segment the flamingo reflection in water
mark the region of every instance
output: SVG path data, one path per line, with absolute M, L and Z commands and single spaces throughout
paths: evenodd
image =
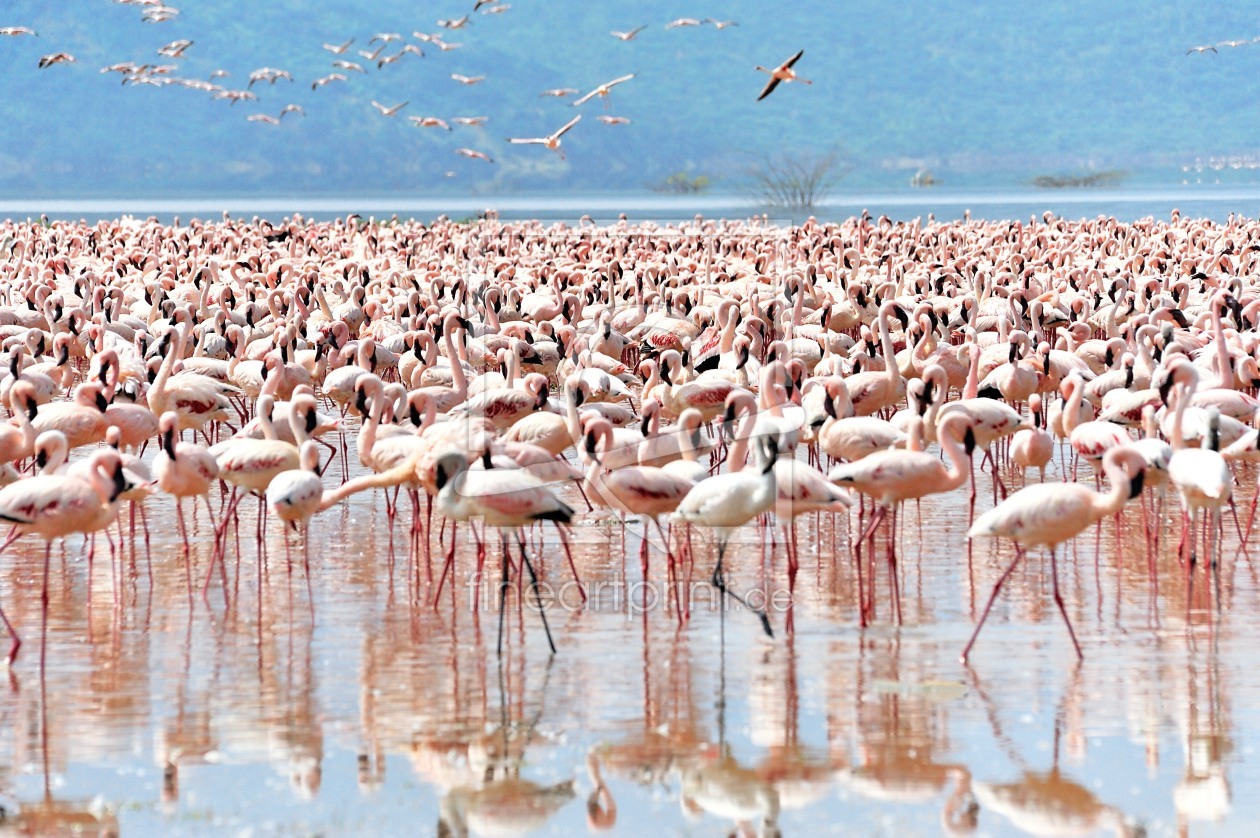
M 1068 717 L 1068 702 L 1078 703 L 1080 667 L 1073 670 L 1072 681 L 1055 713 L 1052 741 L 1052 765 L 1048 771 L 1037 771 L 1028 766 L 1009 737 L 1002 732 L 995 707 L 979 681 L 973 678 L 972 685 L 984 705 L 998 745 L 1020 769 L 1020 778 L 1007 782 L 973 781 L 972 790 L 982 812 L 998 815 L 1024 833 L 1049 838 L 1089 835 L 1108 829 L 1121 838 L 1145 838 L 1145 827 L 1116 807 L 1105 803 L 1088 788 L 1062 773 L 1059 764 L 1063 728 Z M 1069 741 L 1081 738 L 1068 726 Z
M 500 709 L 499 725 L 468 741 L 465 755 L 468 781 L 449 790 L 440 800 L 437 833 L 441 838 L 464 838 L 471 835 L 515 836 L 529 834 L 541 828 L 576 796 L 573 778 L 545 784 L 521 777 L 521 771 L 529 746 L 542 738 L 537 729 L 547 706 L 546 693 L 551 673 L 550 658 L 545 668 L 535 713 L 528 719 L 512 719 L 512 707 L 516 704 L 509 694 L 502 657 L 498 665 Z
M 965 835 L 976 831 L 978 810 L 972 792 L 972 775 L 966 764 L 941 758 L 949 750 L 948 703 L 966 692 L 961 682 L 929 681 L 914 677 L 911 667 L 902 668 L 899 644 L 893 642 L 872 656 L 872 665 L 860 664 L 856 675 L 832 701 L 854 702 L 858 761 L 835 772 L 836 784 L 867 799 L 893 805 L 921 805 L 939 801 L 947 791 L 940 813 L 941 830 L 947 835 Z M 846 730 L 835 730 L 828 736 L 838 741 L 851 736 Z

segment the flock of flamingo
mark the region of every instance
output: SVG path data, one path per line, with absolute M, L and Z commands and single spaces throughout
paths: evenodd
M 273 90 L 279 80 L 294 83 L 294 73 L 266 65 L 251 72 L 244 89 L 227 87 L 219 81 L 230 76 L 228 71 L 217 67 L 207 79 L 189 78 L 180 65 L 197 41 L 183 37 L 157 48 L 156 54 L 167 63 L 121 61 L 102 68 L 99 72 L 120 74 L 123 85 L 162 87 L 177 86 L 206 93 L 231 105 L 260 100 L 254 85 Z M 372 64 L 379 71 L 409 55 L 424 59 L 426 46 L 444 53 L 461 48 L 463 44 L 444 40 L 443 32 L 468 31 L 472 14 L 437 20 L 438 32 L 412 31 L 413 43 L 406 43 L 404 33 L 382 31 L 370 37 L 357 56 L 349 51 L 358 38 L 352 37 L 342 43 L 323 43 L 321 47 L 331 55 L 330 71 L 310 82 L 312 92 L 348 80 L 355 74 L 367 75 Z M 575 95 L 572 106 L 581 106 L 595 98 L 601 100 L 607 109 L 612 88 L 635 79 L 635 73 L 628 73 L 595 86 L 581 96 L 577 87 L 549 88 L 540 95 L 562 99 Z M 804 50 L 774 68 L 754 67 L 771 77 L 756 100 L 761 101 L 782 82 L 812 83 L 792 70 Z M 486 124 L 487 116 L 443 117 L 431 114 L 406 117 L 415 127 L 452 130 L 452 124 L 475 128 Z M 509 144 L 540 145 L 563 156 L 561 137 L 582 119 L 579 113 L 553 132 L 543 137 L 505 137 Z M 154 0 L 115 0 L 120 3 L 144 6 L 143 21 L 154 23 L 179 20 L 179 10 Z M 289 101 L 276 113 L 250 113 L 245 120 L 261 125 L 280 126 L 288 113 L 306 114 L 302 106 Z M 732 20 L 679 18 L 663 26 L 667 29 L 713 26 L 717 31 L 739 24 Z M 78 63 L 74 55 L 63 51 L 41 55 L 36 66 L 41 69 Z M 396 116 L 412 103 L 410 99 L 389 105 L 371 99 L 371 106 L 384 118 Z M 483 0 L 474 4 L 473 12 L 479 16 L 503 14 L 512 7 L 507 3 L 487 3 Z M 40 37 L 31 26 L 0 26 L 0 35 L 18 39 Z M 493 164 L 496 160 L 484 149 L 461 147 L 453 150 L 459 156 Z M 627 31 L 613 31 L 609 34 L 622 43 L 633 41 L 648 25 L 644 24 Z M 452 73 L 448 77 L 456 83 L 469 86 L 484 82 L 487 76 Z M 602 114 L 596 118 L 605 126 L 629 125 L 630 117 Z
M 12 528 L 2 547 L 28 535 L 45 540 L 45 606 L 50 550 L 57 539 L 86 535 L 91 562 L 98 533 L 134 540 L 148 497 L 170 494 L 185 549 L 193 536 L 184 504 L 204 504 L 214 523 L 212 561 L 200 585 L 205 599 L 236 543 L 247 495 L 256 496 L 259 553 L 269 517 L 296 531 L 358 491 L 383 491 L 392 528 L 410 502 L 409 553 L 418 565 L 436 548 L 446 556 L 432 599 L 456 570 L 459 525 L 477 545 L 475 579 L 483 574 L 491 530 L 500 532 L 499 627 L 514 573 L 521 597 L 533 597 L 554 650 L 539 581 L 564 571 L 582 591 L 576 563 L 550 570 L 528 546 L 530 529 L 554 524 L 568 553 L 567 529 L 597 506 L 620 518 L 640 517 L 658 536 L 677 619 L 686 621 L 698 534 L 712 531 L 717 555 L 701 574 L 721 596 L 756 613 L 768 635 L 775 630 L 763 602 L 726 584 L 732 537 L 746 524 L 777 522 L 785 535 L 789 591 L 801 564 L 795 521 L 807 513 L 855 520 L 852 539 L 816 549 L 817 561 L 853 562 L 863 627 L 886 597 L 889 620 L 900 621 L 897 517 L 901 505 L 935 494 L 965 492 L 972 518 L 966 538 L 1007 538 L 1016 545 L 961 656 L 965 661 L 1001 587 L 1030 548 L 1048 547 L 1054 600 L 1081 655 L 1058 584 L 1059 548 L 1140 496 L 1153 584 L 1168 487 L 1178 496 L 1183 524 L 1176 554 L 1191 585 L 1200 562 L 1210 591 L 1226 536 L 1246 547 L 1256 504 L 1244 523 L 1233 507 L 1235 469 L 1260 458 L 1260 382 L 1255 225 L 1244 221 L 1079 221 L 895 223 L 865 216 L 779 229 L 758 221 L 697 220 L 678 226 L 476 222 L 238 221 L 165 225 L 151 221 L 7 223 L 0 229 L 0 331 L 4 349 L 0 393 L 13 417 L 0 427 L 0 517 Z M 639 556 L 645 581 L 653 581 L 646 536 Z M 19 634 L 0 611 L 12 640 L 8 662 L 20 649 Z

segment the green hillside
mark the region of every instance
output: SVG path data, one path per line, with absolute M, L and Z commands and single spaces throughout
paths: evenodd
M 0 26 L 31 25 L 40 36 L 0 38 L 6 93 L 0 100 L 0 187 L 7 197 L 349 194 L 409 195 L 641 190 L 679 172 L 707 176 L 718 190 L 734 188 L 752 161 L 780 150 L 843 148 L 854 166 L 849 183 L 866 186 L 902 185 L 922 165 L 946 183 L 974 185 L 1028 184 L 1039 176 L 1113 168 L 1155 180 L 1189 177 L 1182 167 L 1219 165 L 1225 177 L 1250 178 L 1260 145 L 1260 44 L 1186 56 L 1188 46 L 1260 34 L 1247 10 L 1187 3 L 1035 4 L 904 2 L 640 2 L 627 4 L 516 0 L 502 14 L 473 13 L 464 28 L 446 31 L 435 22 L 471 13 L 473 2 L 184 2 L 170 22 L 144 23 L 141 5 L 93 0 L 19 1 L 0 6 Z M 123 76 L 98 70 L 119 61 L 179 65 L 169 75 L 205 81 L 216 68 L 230 71 L 218 84 L 244 90 L 250 72 L 264 66 L 289 70 L 296 80 L 253 85 L 260 101 L 231 104 L 177 85 L 121 84 Z M 813 85 L 787 84 L 761 103 L 754 101 L 766 78 L 753 65 L 775 65 L 803 47 L 806 54 L 796 68 Z M 606 109 L 598 98 L 579 108 L 539 93 L 555 86 L 586 90 L 629 72 L 637 77 L 613 89 Z M 382 68 L 358 55 L 375 33 L 401 33 L 382 56 L 413 42 L 425 50 Z M 368 69 L 312 92 L 311 82 L 335 70 L 322 43 L 356 40 L 344 56 Z M 544 136 L 579 112 L 584 120 L 563 138 L 564 158 L 540 146 L 508 145 L 506 136 Z M 418 128 L 406 116 L 489 116 L 481 127 Z M 305 109 L 277 126 L 245 120 L 249 114 L 276 114 L 289 102 Z M 676 17 L 738 20 L 738 26 L 664 27 Z M 193 40 L 182 61 L 163 58 L 155 50 L 176 39 Z M 35 69 L 41 54 L 73 53 L 77 63 Z M 415 30 L 463 45 L 445 52 L 412 36 Z M 392 119 L 378 115 L 371 101 L 410 104 Z M 642 24 L 649 27 L 626 43 L 608 33 Z M 456 155 L 461 146 L 489 153 L 494 164 Z M 451 73 L 487 76 L 474 87 L 452 81 Z M 603 114 L 627 117 L 630 124 L 604 125 L 596 119 Z

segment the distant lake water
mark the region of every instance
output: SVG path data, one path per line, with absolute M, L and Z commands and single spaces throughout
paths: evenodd
M 622 212 L 632 221 L 679 222 L 695 216 L 741 218 L 765 214 L 771 222 L 786 224 L 800 221 L 809 214 L 767 209 L 739 195 L 723 194 L 676 196 L 640 193 L 632 194 L 416 197 L 396 196 L 268 197 L 232 197 L 41 199 L 0 200 L 0 217 L 15 219 L 40 217 L 85 219 L 90 222 L 127 215 L 163 220 L 218 219 L 225 211 L 236 217 L 261 217 L 275 221 L 295 213 L 317 220 L 357 213 L 364 217 L 389 218 L 393 216 L 428 221 L 443 215 L 460 220 L 494 209 L 502 220 L 536 219 L 574 223 L 586 214 L 600 224 L 615 221 Z M 1187 186 L 1140 189 L 1098 188 L 993 190 L 928 189 L 876 192 L 837 192 L 810 212 L 821 220 L 842 220 L 865 211 L 899 220 L 934 217 L 938 220 L 962 219 L 967 212 L 975 219 L 1026 219 L 1048 212 L 1070 219 L 1112 215 L 1126 222 L 1149 216 L 1166 219 L 1174 208 L 1185 217 L 1204 217 L 1224 221 L 1233 213 L 1255 218 L 1260 212 L 1260 186 Z

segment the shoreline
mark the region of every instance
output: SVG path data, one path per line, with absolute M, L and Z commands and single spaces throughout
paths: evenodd
M 1017 220 L 1052 212 L 1056 217 L 1079 218 L 1105 216 L 1128 222 L 1145 217 L 1167 218 L 1175 208 L 1182 216 L 1225 220 L 1229 215 L 1260 216 L 1260 186 L 1233 187 L 1188 185 L 1182 188 L 1078 188 L 964 189 L 933 188 L 832 194 L 810 209 L 769 208 L 736 193 L 673 196 L 654 193 L 542 195 L 496 195 L 431 198 L 383 195 L 250 197 L 246 196 L 180 197 L 23 198 L 0 200 L 0 219 L 10 222 L 41 218 L 97 221 L 124 217 L 209 220 L 222 218 L 225 212 L 236 218 L 257 216 L 274 221 L 297 214 L 316 221 L 349 215 L 406 220 L 473 217 L 492 210 L 504 221 L 593 219 L 615 221 L 622 212 L 635 221 L 671 222 L 693 220 L 695 216 L 737 218 L 764 216 L 790 225 L 814 215 L 821 221 L 841 220 L 868 212 L 873 216 L 887 215 L 897 221 L 933 215 L 939 220 L 955 220 L 967 217 L 989 220 Z

